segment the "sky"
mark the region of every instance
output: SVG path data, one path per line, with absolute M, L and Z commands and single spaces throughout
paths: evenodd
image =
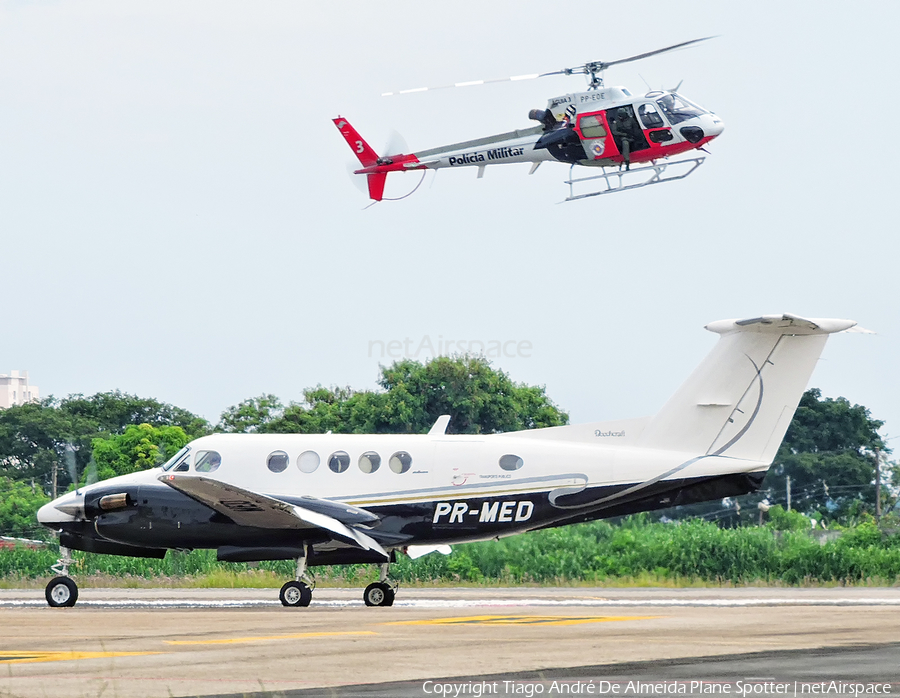
M 508 354 L 492 362 L 515 380 L 543 386 L 574 423 L 649 415 L 658 409 L 711 348 L 717 337 L 702 328 L 711 321 L 776 313 L 853 318 L 876 335 L 844 334 L 831 337 L 810 384 L 868 407 L 889 435 L 900 434 L 896 195 L 898 143 L 892 128 L 900 106 L 892 75 L 900 60 L 900 4 L 889 2 L 642 3 L 412 2 L 202 1 L 0 0 L 0 254 L 4 294 L 0 373 L 26 368 L 43 396 L 118 390 L 173 403 L 216 422 L 223 409 L 264 392 L 300 401 L 303 389 L 321 384 L 373 389 L 391 341 L 406 343 L 414 359 L 419 345 L 503 342 Z M 555 96 L 584 90 L 583 77 L 560 77 L 383 98 L 384 91 L 551 71 L 595 60 L 613 60 L 707 35 L 718 37 L 695 47 L 612 68 L 605 81 L 638 93 L 683 82 L 680 92 L 722 117 L 726 126 L 702 168 L 683 181 L 565 204 L 567 166 L 548 162 L 530 177 L 527 164 L 490 168 L 480 181 L 474 169 L 429 173 L 412 197 L 369 207 L 347 172 L 354 157 L 330 120 L 343 115 L 380 151 L 397 131 L 414 151 L 533 125 L 526 114 Z M 401 196 L 416 187 L 420 174 L 390 176 L 388 195 Z

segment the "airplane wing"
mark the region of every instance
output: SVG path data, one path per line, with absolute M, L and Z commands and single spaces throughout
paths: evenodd
M 238 525 L 272 529 L 325 530 L 331 538 L 364 550 L 372 550 L 389 559 L 389 555 L 376 540 L 354 527 L 346 525 L 332 516 L 257 493 L 220 481 L 200 476 L 188 476 L 173 474 L 160 475 L 160 481 L 233 520 Z

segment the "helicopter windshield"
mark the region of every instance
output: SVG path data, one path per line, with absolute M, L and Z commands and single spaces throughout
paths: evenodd
M 671 93 L 665 95 L 657 100 L 658 105 L 669 121 L 673 125 L 694 117 L 704 114 L 706 111 L 683 97 L 675 93 Z

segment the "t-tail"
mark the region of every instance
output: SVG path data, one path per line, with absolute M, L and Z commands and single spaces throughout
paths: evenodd
M 700 455 L 730 457 L 770 464 L 775 456 L 830 333 L 845 331 L 857 324 L 853 321 L 837 319 L 809 319 L 787 314 L 735 320 L 723 320 L 706 325 L 707 329 L 720 335 L 717 345 L 659 412 L 647 422 L 637 442 L 642 446 Z

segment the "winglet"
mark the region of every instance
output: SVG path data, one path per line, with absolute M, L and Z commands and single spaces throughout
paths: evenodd
M 433 436 L 445 435 L 450 421 L 450 415 L 440 415 L 427 434 Z

